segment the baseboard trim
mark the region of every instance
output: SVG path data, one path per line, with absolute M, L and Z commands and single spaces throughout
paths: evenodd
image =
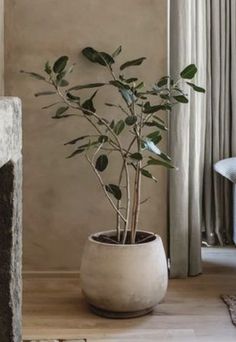
M 22 274 L 23 278 L 78 278 L 80 275 L 80 271 L 76 270 L 71 270 L 73 271 L 23 271 Z

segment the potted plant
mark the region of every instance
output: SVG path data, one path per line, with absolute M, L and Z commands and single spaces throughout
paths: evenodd
M 110 75 L 110 81 L 69 86 L 68 78 L 73 69 L 73 65 L 68 67 L 68 56 L 62 56 L 51 65 L 48 61 L 45 65 L 44 75 L 22 71 L 37 79 L 45 82 L 51 89 L 37 93 L 35 96 L 57 95 L 62 103 L 58 108 L 58 101 L 43 108 L 56 108 L 53 119 L 64 119 L 76 114 L 81 119 L 89 121 L 95 132 L 74 138 L 66 144 L 76 146 L 68 158 L 78 157 L 82 156 L 86 159 L 116 216 L 116 226 L 114 230 L 101 232 L 89 236 L 83 253 L 81 269 L 81 286 L 84 294 L 92 309 L 98 314 L 110 317 L 136 317 L 150 312 L 156 304 L 162 300 L 166 292 L 168 280 L 166 258 L 161 238 L 156 234 L 143 230 L 139 226 L 139 214 L 142 201 L 141 194 L 141 182 L 143 177 L 148 178 L 155 183 L 157 179 L 152 175 L 151 168 L 161 166 L 169 169 L 174 168 L 168 155 L 159 149 L 158 145 L 162 138 L 162 133 L 167 131 L 166 124 L 158 114 L 162 111 L 169 112 L 176 103 L 188 103 L 187 95 L 183 89 L 185 84 L 198 92 L 204 92 L 204 89 L 189 81 L 197 74 L 197 67 L 192 64 L 183 69 L 177 81 L 168 76 L 164 76 L 149 89 L 145 87 L 144 82 L 135 76 L 127 78 L 125 69 L 140 65 L 145 61 L 145 57 L 138 58 L 124 63 L 115 69 L 116 62 L 122 50 L 121 46 L 113 53 L 100 52 L 91 47 L 87 47 L 81 52 L 90 62 L 95 63 L 104 68 Z M 116 106 L 120 111 L 119 117 L 115 118 L 104 117 L 103 113 L 97 113 L 95 106 L 95 100 L 99 90 L 108 87 L 113 87 L 119 96 L 121 102 L 104 104 L 112 109 Z M 114 177 L 114 183 L 107 183 L 102 173 L 108 168 L 111 154 L 116 154 L 120 161 L 120 169 Z M 81 92 L 84 89 L 92 90 L 88 97 L 82 99 Z

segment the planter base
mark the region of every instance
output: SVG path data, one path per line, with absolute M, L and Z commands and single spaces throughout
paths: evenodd
M 90 304 L 89 306 L 92 312 L 100 316 L 113 319 L 123 319 L 134 318 L 146 315 L 152 312 L 153 310 L 153 308 L 149 308 L 144 310 L 129 312 L 114 312 L 101 309 L 94 306 Z

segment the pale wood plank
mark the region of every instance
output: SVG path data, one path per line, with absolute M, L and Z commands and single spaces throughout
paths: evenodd
M 79 286 L 78 275 L 60 275 L 47 276 L 31 274 L 26 276 L 24 282 L 24 308 L 23 313 L 24 337 L 28 339 L 38 338 L 49 338 L 53 339 L 60 338 L 77 339 L 87 338 L 87 342 L 94 341 L 116 342 L 153 341 L 204 341 L 208 342 L 219 341 L 236 341 L 236 329 L 232 324 L 226 306 L 219 297 L 222 293 L 228 294 L 236 293 L 236 248 L 226 249 L 203 249 L 204 267 L 204 274 L 198 277 L 189 278 L 185 280 L 176 279 L 170 281 L 167 295 L 163 303 L 159 304 L 151 315 L 135 319 L 117 320 L 110 320 L 93 315 L 89 310 L 82 296 Z

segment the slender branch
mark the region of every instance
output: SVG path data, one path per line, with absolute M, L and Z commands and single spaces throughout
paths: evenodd
M 90 165 L 91 165 L 92 169 L 94 172 L 105 194 L 111 205 L 116 212 L 124 222 L 126 222 L 126 218 L 123 215 L 117 208 L 112 199 L 106 190 L 105 184 L 104 183 L 99 173 L 96 169 L 94 165 L 87 155 L 85 156 Z

